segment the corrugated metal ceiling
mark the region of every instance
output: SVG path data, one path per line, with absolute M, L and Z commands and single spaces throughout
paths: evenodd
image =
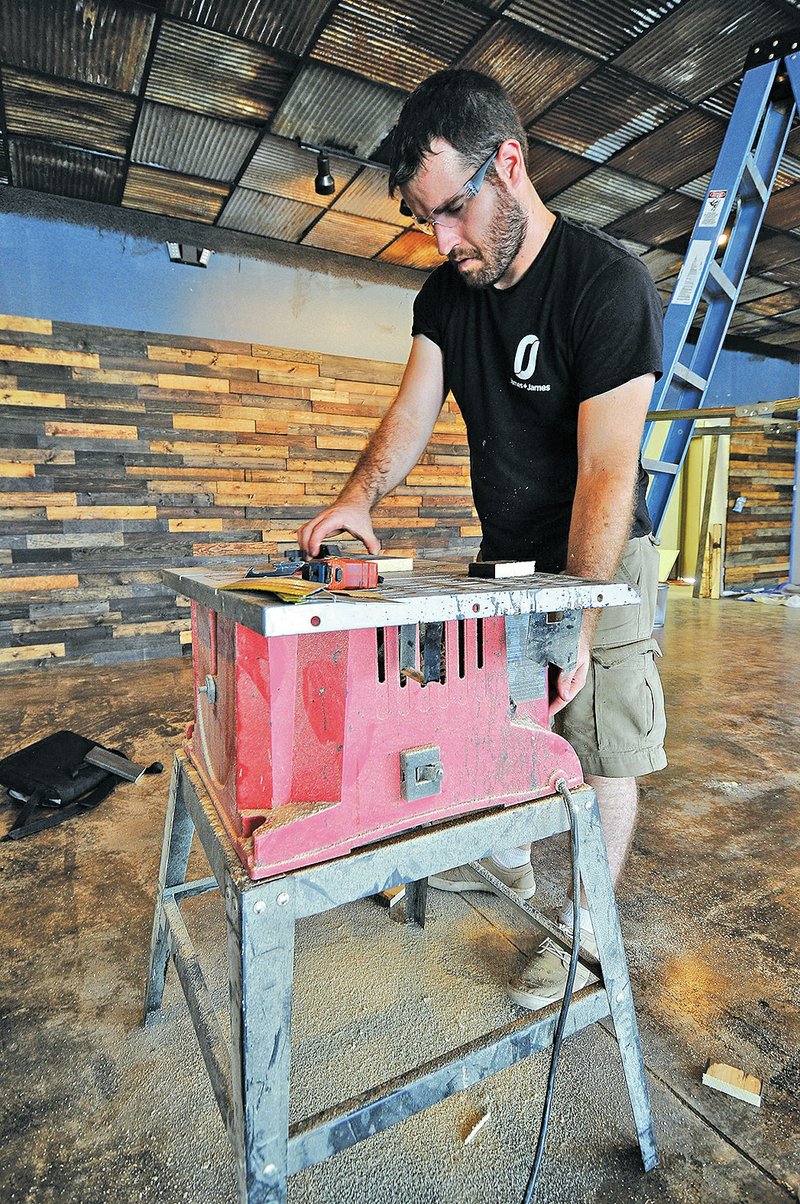
M 738 90 L 750 42 L 800 25 L 795 0 L 647 0 L 599 0 L 577 7 L 572 0 L 25 0 L 0 0 L 0 186 L 54 193 L 104 205 L 131 207 L 248 233 L 427 270 L 441 260 L 434 242 L 410 228 L 386 193 L 386 141 L 404 98 L 427 74 L 446 65 L 468 66 L 488 72 L 507 85 L 528 130 L 531 177 L 549 206 L 606 228 L 641 254 L 666 296 L 671 288 Z M 744 318 L 737 327 L 774 343 L 795 337 L 800 283 L 800 131 L 793 131 L 768 213 L 766 232 L 753 257 Z M 329 147 L 336 188 L 330 197 L 314 192 L 315 154 L 298 148 L 298 141 Z

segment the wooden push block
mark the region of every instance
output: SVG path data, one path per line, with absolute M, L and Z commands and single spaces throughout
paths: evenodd
M 716 1063 L 709 1060 L 702 1078 L 703 1084 L 758 1107 L 761 1105 L 762 1091 L 762 1081 L 755 1076 L 747 1075 L 739 1069 L 722 1063 Z

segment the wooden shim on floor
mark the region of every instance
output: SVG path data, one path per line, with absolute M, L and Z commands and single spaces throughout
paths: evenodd
M 726 1064 L 709 1061 L 702 1077 L 703 1084 L 736 1098 L 760 1108 L 762 1097 L 762 1081 L 755 1076 L 747 1075 L 741 1070 Z

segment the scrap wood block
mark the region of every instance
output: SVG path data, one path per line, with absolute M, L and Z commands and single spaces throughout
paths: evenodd
M 378 904 L 391 909 L 403 900 L 405 896 L 405 883 L 399 886 L 387 888 L 377 893 L 374 897 Z
M 742 1070 L 722 1063 L 717 1063 L 709 1060 L 702 1078 L 703 1084 L 760 1108 L 763 1088 L 761 1080 L 754 1076 L 745 1074 Z

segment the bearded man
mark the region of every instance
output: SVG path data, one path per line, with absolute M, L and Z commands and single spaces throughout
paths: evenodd
M 526 172 L 527 138 L 516 111 L 499 83 L 475 71 L 445 70 L 430 77 L 408 98 L 395 131 L 389 189 L 400 193 L 417 226 L 432 235 L 447 261 L 429 276 L 415 300 L 411 352 L 396 399 L 366 448 L 338 499 L 298 531 L 299 546 L 316 555 L 323 539 L 347 530 L 375 554 L 379 550 L 369 513 L 412 469 L 427 445 L 445 396 L 451 389 L 467 426 L 474 501 L 482 527 L 482 560 L 536 560 L 537 571 L 628 582 L 641 593 L 642 605 L 584 612 L 576 667 L 552 681 L 551 716 L 580 757 L 586 780 L 597 795 L 613 881 L 618 880 L 632 839 L 637 811 L 637 777 L 664 768 L 664 708 L 652 637 L 659 559 L 645 502 L 647 479 L 639 458 L 644 419 L 661 366 L 661 304 L 645 266 L 612 237 L 548 210 Z M 541 1008 L 563 996 L 569 956 L 548 939 L 509 982 L 510 997 L 526 1008 Z M 495 851 L 483 864 L 526 900 L 535 892 L 529 847 Z M 457 891 L 487 890 L 486 883 L 466 866 L 430 877 L 430 886 Z M 581 909 L 581 944 L 594 952 L 590 917 Z M 565 904 L 560 922 L 571 926 L 572 907 Z M 575 988 L 585 985 L 589 972 L 580 966 Z

